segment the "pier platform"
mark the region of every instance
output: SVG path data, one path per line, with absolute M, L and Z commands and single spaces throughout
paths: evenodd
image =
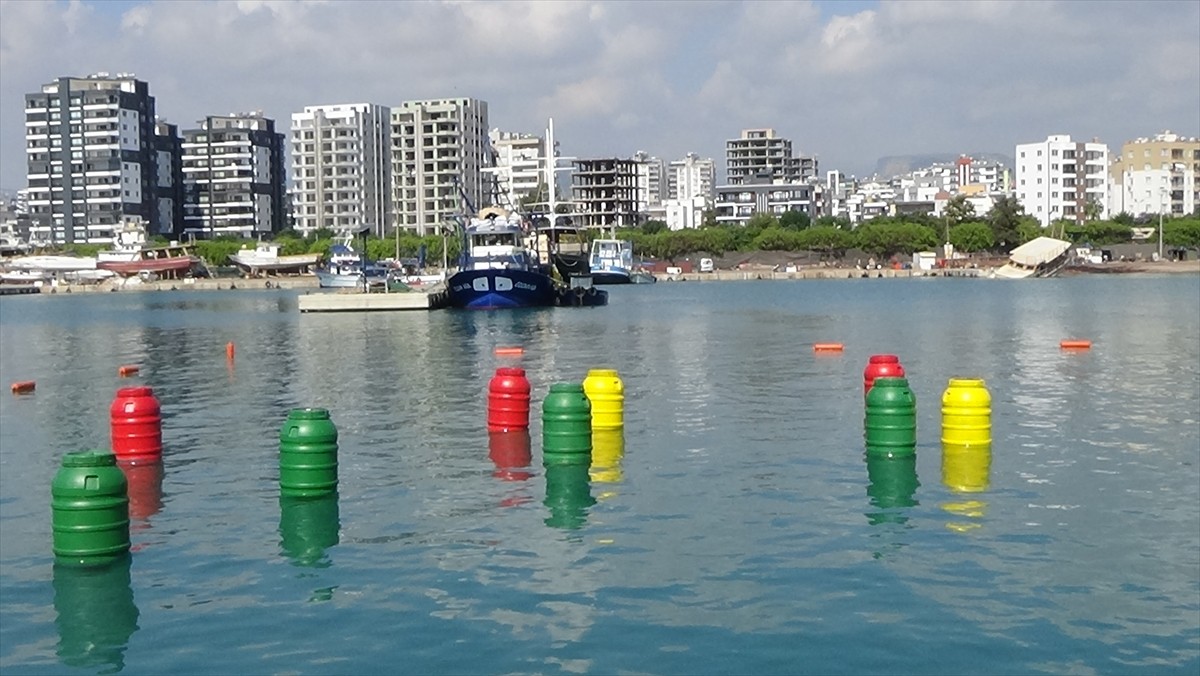
M 297 297 L 298 308 L 301 313 L 314 312 L 348 312 L 430 310 L 439 309 L 447 306 L 447 294 L 443 284 L 427 290 L 402 292 L 343 293 L 331 292 L 319 292 L 303 294 Z

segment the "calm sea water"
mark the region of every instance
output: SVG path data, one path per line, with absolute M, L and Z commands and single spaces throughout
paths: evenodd
M 608 308 L 301 316 L 289 291 L 172 292 L 6 298 L 0 301 L 0 381 L 37 380 L 36 395 L 0 397 L 0 668 L 6 673 L 1146 673 L 1198 673 L 1200 657 L 1200 276 L 1086 277 L 1018 282 L 944 279 L 678 283 L 612 289 Z M 49 486 L 63 452 L 108 446 L 108 407 L 118 386 L 151 384 L 163 405 L 164 472 L 135 477 L 132 562 L 88 575 L 52 565 Z M 541 467 L 540 400 L 552 382 L 578 382 L 591 367 L 616 367 L 626 387 L 624 451 L 590 473 Z M 338 498 L 282 506 L 278 497 L 278 431 L 290 407 L 327 407 L 341 432 Z M 898 353 L 919 401 L 916 464 L 864 460 L 861 374 L 869 354 Z M 534 391 L 530 468 L 499 469 L 485 429 L 486 383 L 502 361 L 492 350 L 518 344 Z M 939 396 L 951 376 L 982 376 L 994 396 L 991 456 L 942 456 Z M 1062 352 L 1060 338 L 1093 339 L 1090 352 Z M 813 355 L 812 342 L 844 342 L 844 355 Z M 142 366 L 136 380 L 117 378 L 121 363 Z

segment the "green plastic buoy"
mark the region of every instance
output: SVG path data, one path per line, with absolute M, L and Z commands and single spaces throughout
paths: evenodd
M 116 464 L 116 455 L 106 451 L 86 451 L 66 454 L 52 482 L 52 514 L 53 552 L 61 564 L 102 565 L 116 560 L 130 550 L 127 478 Z
M 898 457 L 915 454 L 916 439 L 916 401 L 906 378 L 890 377 L 881 377 L 875 379 L 866 397 L 865 436 L 868 455 L 881 455 L 887 457 Z
M 327 495 L 336 491 L 338 480 L 337 468 L 338 432 L 327 409 L 311 408 L 291 409 L 280 431 L 280 487 L 282 496 L 306 498 Z
M 592 445 L 591 406 L 581 383 L 556 383 L 551 386 L 548 394 L 543 401 L 542 425 L 543 429 L 543 464 L 590 464 Z

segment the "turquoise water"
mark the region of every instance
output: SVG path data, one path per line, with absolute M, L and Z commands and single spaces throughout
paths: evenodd
M 1198 673 L 1200 655 L 1200 276 L 1085 277 L 1017 282 L 948 279 L 674 283 L 613 288 L 607 308 L 300 316 L 289 291 L 173 292 L 5 298 L 0 303 L 0 381 L 37 380 L 36 395 L 0 397 L 0 667 L 6 673 L 1129 673 Z M 153 385 L 164 412 L 164 473 L 136 479 L 132 561 L 90 575 L 54 567 L 50 548 L 49 485 L 63 453 L 108 444 L 108 407 L 118 386 Z M 552 382 L 581 381 L 589 368 L 616 367 L 627 388 L 623 458 L 587 473 L 543 469 L 539 401 Z M 278 501 L 278 431 L 290 407 L 327 406 L 341 433 L 338 498 L 299 505 Z M 918 443 L 916 463 L 864 461 L 862 371 L 869 354 L 898 353 L 918 399 Z M 518 344 L 534 391 L 530 468 L 501 470 L 490 458 L 485 412 L 487 382 L 502 360 L 492 350 Z M 994 398 L 991 457 L 942 464 L 940 394 L 952 376 L 984 377 Z M 813 355 L 812 342 L 844 342 L 842 355 Z M 1062 338 L 1090 338 L 1091 351 L 1063 352 Z M 142 366 L 135 380 L 116 377 L 122 363 Z

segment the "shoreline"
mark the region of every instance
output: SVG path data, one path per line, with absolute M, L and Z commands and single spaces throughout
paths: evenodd
M 995 268 L 991 266 L 974 268 L 948 268 L 925 271 L 921 270 L 885 268 L 872 270 L 844 267 L 801 267 L 792 272 L 778 271 L 766 266 L 753 266 L 735 270 L 719 269 L 709 272 L 690 272 L 674 274 L 654 273 L 657 282 L 706 281 L 773 281 L 823 279 L 894 279 L 944 277 L 988 279 Z M 164 280 L 123 284 L 108 281 L 92 284 L 71 284 L 43 285 L 38 293 L 26 290 L 33 285 L 9 283 L 0 284 L 1 295 L 22 295 L 135 292 L 187 290 L 199 291 L 264 290 L 314 290 L 324 293 L 338 293 L 339 290 L 321 290 L 315 275 L 278 278 L 231 278 Z M 1200 260 L 1183 261 L 1137 262 L 1116 262 L 1069 266 L 1057 276 L 1068 277 L 1097 274 L 1110 275 L 1174 275 L 1185 274 L 1200 275 Z

